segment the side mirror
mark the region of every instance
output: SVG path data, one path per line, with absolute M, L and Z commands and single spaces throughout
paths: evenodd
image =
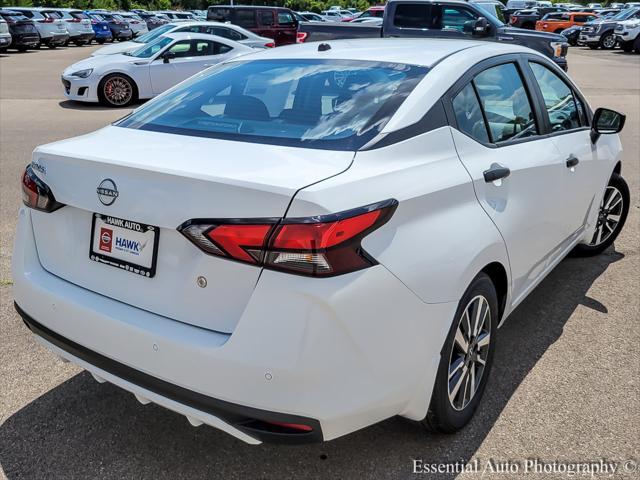
M 592 124 L 590 136 L 592 143 L 596 143 L 601 134 L 615 134 L 620 132 L 624 127 L 626 116 L 613 110 L 605 108 L 597 108 L 592 119 Z
M 473 26 L 472 35 L 477 36 L 486 36 L 489 32 L 489 24 L 488 20 L 484 17 L 479 17 L 475 22 Z
M 170 51 L 167 51 L 163 53 L 161 57 L 163 59 L 163 63 L 167 64 L 168 63 L 173 59 L 176 57 L 175 53 Z

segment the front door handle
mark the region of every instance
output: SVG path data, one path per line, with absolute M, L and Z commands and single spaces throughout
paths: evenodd
M 566 163 L 567 168 L 572 168 L 579 164 L 579 159 L 572 154 L 567 158 Z
M 484 180 L 488 183 L 492 182 L 506 178 L 511 174 L 510 169 L 501 165 L 497 163 L 493 163 L 489 169 L 483 172 Z

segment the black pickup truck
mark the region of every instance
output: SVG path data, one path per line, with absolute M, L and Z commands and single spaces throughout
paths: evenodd
M 382 26 L 370 26 L 366 24 L 336 23 L 300 23 L 298 30 L 299 41 L 307 42 L 357 38 L 392 37 L 467 38 L 477 40 L 495 41 L 525 46 L 541 52 L 553 60 L 563 69 L 568 69 L 566 57 L 568 46 L 565 38 L 560 35 L 511 27 L 506 25 L 497 17 L 501 15 L 495 0 L 462 1 L 458 0 L 389 0 L 385 9 Z

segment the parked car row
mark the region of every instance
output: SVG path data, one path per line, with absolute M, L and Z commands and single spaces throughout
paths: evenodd
M 205 19 L 206 13 L 167 11 L 150 12 L 142 10 L 123 11 L 85 10 L 69 8 L 8 6 L 0 8 L 0 50 L 12 48 L 22 51 L 39 48 L 45 46 L 52 48 L 74 44 L 78 46 L 89 44 L 94 41 L 99 44 L 116 41 L 129 41 L 159 27 L 172 22 L 191 22 Z

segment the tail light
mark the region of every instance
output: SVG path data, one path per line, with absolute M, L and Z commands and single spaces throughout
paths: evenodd
M 67 19 L 66 22 L 71 23 L 80 23 L 81 21 L 82 20 L 78 18 L 75 18 L 71 19 Z
M 398 205 L 396 200 L 392 199 L 336 214 L 303 218 L 240 220 L 189 220 L 177 229 L 195 245 L 206 253 L 275 270 L 317 277 L 333 276 L 364 269 L 378 263 L 364 251 L 361 245 L 362 239 L 383 225 L 390 219 Z
M 52 212 L 64 206 L 62 203 L 57 202 L 49 187 L 37 176 L 30 165 L 26 167 L 22 180 L 22 191 L 23 201 L 26 206 L 38 210 L 46 212 Z
M 38 22 L 43 23 L 53 23 L 54 21 L 54 19 L 52 18 L 47 18 L 39 20 L 38 21 Z
M 306 40 L 308 36 L 308 33 L 306 32 L 297 32 L 296 43 L 304 43 Z
M 91 19 L 91 23 L 94 25 L 95 25 L 99 22 L 97 20 L 93 19 Z
M 275 48 L 275 43 L 271 42 L 264 44 L 265 47 L 270 48 Z

